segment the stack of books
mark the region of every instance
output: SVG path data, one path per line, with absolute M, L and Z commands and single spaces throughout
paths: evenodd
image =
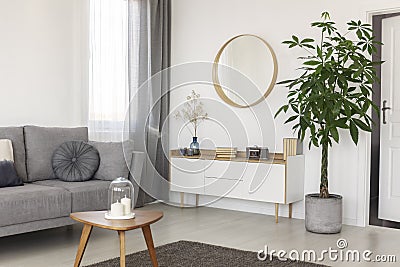
M 283 157 L 286 161 L 288 156 L 293 156 L 297 155 L 302 154 L 302 144 L 299 139 L 295 138 L 284 138 L 283 141 Z
M 237 154 L 237 147 L 217 147 L 216 150 L 216 158 L 236 158 Z

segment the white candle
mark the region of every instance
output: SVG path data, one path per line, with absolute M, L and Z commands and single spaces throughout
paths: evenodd
M 124 215 L 130 215 L 131 213 L 131 199 L 126 197 L 125 195 L 125 197 L 121 199 L 121 202 L 124 206 Z
M 117 200 L 117 202 L 111 205 L 111 216 L 117 217 L 118 216 L 124 216 L 124 206 L 121 202 L 120 204 Z

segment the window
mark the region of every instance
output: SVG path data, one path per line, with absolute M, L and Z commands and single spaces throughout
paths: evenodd
M 91 139 L 96 140 L 120 141 L 125 117 L 129 102 L 128 77 L 128 1 L 124 0 L 90 0 L 90 29 L 89 41 L 90 51 L 89 74 L 89 128 Z

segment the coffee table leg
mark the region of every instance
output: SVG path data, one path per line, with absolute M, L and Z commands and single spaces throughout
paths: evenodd
M 125 251 L 125 231 L 118 231 L 120 242 L 120 267 L 124 267 L 126 266 Z
M 81 262 L 91 233 L 93 226 L 85 224 L 83 228 L 80 240 L 80 242 L 76 256 L 74 267 L 79 267 Z
M 152 236 L 151 230 L 149 225 L 142 227 L 142 230 L 146 243 L 150 256 L 153 267 L 158 267 L 158 263 L 157 261 L 156 254 L 153 241 Z

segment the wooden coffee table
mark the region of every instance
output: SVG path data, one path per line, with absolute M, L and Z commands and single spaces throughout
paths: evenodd
M 150 211 L 134 210 L 135 218 L 127 220 L 108 220 L 104 218 L 106 211 L 96 211 L 72 213 L 70 217 L 75 220 L 84 224 L 76 257 L 74 267 L 79 267 L 89 239 L 93 226 L 106 229 L 117 231 L 120 239 L 120 266 L 125 267 L 125 231 L 141 228 L 143 233 L 153 266 L 158 266 L 155 250 L 150 227 L 150 224 L 155 223 L 163 217 L 163 212 L 159 211 Z

